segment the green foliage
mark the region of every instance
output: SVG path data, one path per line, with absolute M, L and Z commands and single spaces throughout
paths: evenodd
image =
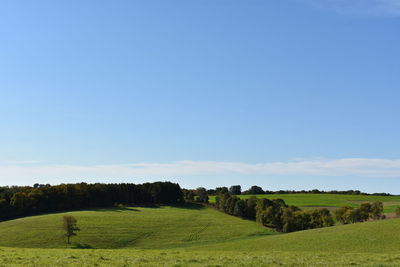
M 195 190 L 192 190 L 182 189 L 183 194 L 184 198 L 185 201 L 192 202 L 195 200 L 195 196 L 196 196 Z
M 0 221 L 25 216 L 43 213 L 97 207 L 109 207 L 116 203 L 131 205 L 134 204 L 147 204 L 151 203 L 158 204 L 174 204 L 183 202 L 183 194 L 180 185 L 168 182 L 156 182 L 152 183 L 145 183 L 140 185 L 130 184 L 88 184 L 84 183 L 76 184 L 63 184 L 56 186 L 34 184 L 34 187 L 0 187 Z
M 372 203 L 370 213 L 370 217 L 374 220 L 384 219 L 383 210 L 383 203 L 379 201 L 376 201 Z
M 204 187 L 200 187 L 196 189 L 195 196 L 195 200 L 198 202 L 204 203 L 208 203 L 208 198 L 209 200 L 207 191 Z
M 255 186 L 250 186 L 252 187 L 242 193 L 243 194 L 248 194 L 253 195 L 260 194 L 264 194 L 265 192 L 261 187 L 254 185 Z
M 229 193 L 229 191 L 227 187 L 218 187 L 215 189 L 215 193 L 216 195 L 225 194 Z
M 346 206 L 336 209 L 334 212 L 336 220 L 344 224 L 360 222 L 366 221 L 370 218 L 374 220 L 384 219 L 383 210 L 383 206 L 382 202 L 376 201 L 372 203 L 363 203 L 357 208 Z
M 391 196 L 369 195 L 356 195 L 334 194 L 317 194 L 305 193 L 303 194 L 299 193 L 294 194 L 273 194 L 251 195 L 246 195 L 242 194 L 237 197 L 243 199 L 247 199 L 251 197 L 274 199 L 278 198 L 284 200 L 288 205 L 292 205 L 297 206 L 304 210 L 310 209 L 311 210 L 317 208 L 324 207 L 329 209 L 333 209 L 345 206 L 358 207 L 361 203 L 379 201 L 383 203 L 384 213 L 394 213 L 396 208 L 400 206 L 400 196 Z M 210 196 L 210 203 L 215 203 L 215 196 Z
M 246 209 L 246 201 L 244 200 L 238 199 L 238 202 L 237 200 L 234 207 L 233 214 L 234 216 L 243 217 L 247 214 L 245 213 Z
M 75 233 L 78 231 L 80 231 L 80 229 L 77 225 L 77 220 L 75 217 L 66 215 L 64 216 L 63 217 L 63 228 L 65 232 L 64 236 L 66 237 L 67 243 L 68 244 L 70 244 L 70 241 L 71 237 L 78 235 Z
M 256 220 L 263 225 L 277 229 L 278 231 L 282 231 L 283 224 L 282 217 L 284 209 L 288 207 L 282 199 L 275 199 L 271 200 L 267 199 L 258 199 L 256 207 Z
M 241 193 L 241 186 L 239 185 L 234 185 L 229 188 L 229 193 L 233 195 L 240 195 Z

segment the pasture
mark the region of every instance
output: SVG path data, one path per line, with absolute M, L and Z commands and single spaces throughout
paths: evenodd
M 284 234 L 279 234 L 254 222 L 231 216 L 207 207 L 185 205 L 181 206 L 135 207 L 87 210 L 28 217 L 0 223 L 0 266 L 177 266 L 400 266 L 400 261 L 400 219 L 392 219 L 323 228 Z M 77 218 L 81 230 L 72 241 L 86 246 L 87 249 L 66 248 L 61 229 L 63 215 L 71 215 Z
M 130 248 L 157 249 L 190 246 L 250 237 L 277 234 L 277 233 L 254 222 L 227 215 L 210 208 L 205 208 L 199 205 L 185 205 L 173 207 L 168 206 L 152 207 L 139 207 L 102 209 L 70 212 L 28 217 L 0 223 L 0 246 L 32 248 L 65 248 L 65 242 L 63 238 L 62 219 L 63 215 L 71 215 L 75 217 L 81 230 L 71 241 L 96 249 L 103 248 L 113 249 L 118 248 Z

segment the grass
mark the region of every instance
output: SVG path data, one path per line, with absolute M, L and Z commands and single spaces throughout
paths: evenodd
M 381 201 L 384 205 L 384 213 L 393 213 L 396 208 L 400 206 L 400 196 L 383 196 L 361 195 L 352 195 L 330 194 L 306 194 L 274 194 L 252 195 L 239 195 L 239 197 L 244 199 L 249 198 L 252 196 L 256 196 L 258 198 L 264 198 L 275 199 L 280 198 L 284 200 L 287 204 L 292 205 L 298 206 L 304 209 L 310 209 L 318 207 L 336 208 L 343 206 L 350 206 L 357 207 L 360 203 L 365 202 Z M 213 203 L 215 202 L 215 196 L 210 196 L 210 202 Z
M 215 251 L 217 250 L 226 251 L 234 250 L 241 251 L 264 251 L 268 250 L 272 251 L 311 252 L 316 252 L 327 253 L 331 252 L 344 253 L 396 253 L 400 252 L 400 219 L 387 219 L 389 220 L 376 221 L 337 226 L 297 232 L 267 237 L 258 237 L 204 246 L 203 249 Z
M 28 217 L 0 223 L 0 246 L 32 248 L 65 248 L 65 243 L 63 239 L 62 220 L 63 215 L 73 215 L 78 221 L 78 225 L 81 229 L 77 236 L 72 238 L 73 242 L 94 248 L 171 248 L 197 245 L 247 237 L 276 234 L 274 231 L 260 226 L 254 222 L 238 218 L 221 213 L 210 208 L 204 208 L 200 206 L 187 206 L 173 207 L 164 206 L 156 208 L 144 207 L 104 209 L 89 211 L 81 211 Z
M 355 266 L 400 266 L 400 219 L 395 219 L 337 226 L 285 234 L 278 234 L 253 222 L 226 215 L 210 208 L 201 208 L 197 206 L 157 207 L 139 207 L 72 212 L 29 217 L 0 223 L 0 266 L 184 266 Z M 61 217 L 66 214 L 75 216 L 82 230 L 73 241 L 89 245 L 94 249 L 66 249 L 61 236 Z
M 399 266 L 400 262 L 400 258 L 398 254 L 380 253 L 347 253 L 327 252 L 323 253 L 319 252 L 272 252 L 267 250 L 263 252 L 211 251 L 159 250 L 140 250 L 134 249 L 104 250 L 83 250 L 49 249 L 24 249 L 0 248 L 0 266 L 93 266 L 112 266 L 116 267 L 123 266 L 216 266 L 317 266 L 369 266 L 380 267 Z

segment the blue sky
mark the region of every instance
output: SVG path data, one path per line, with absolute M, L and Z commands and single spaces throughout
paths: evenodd
M 400 193 L 400 126 L 398 122 L 400 91 L 400 3 L 396 0 L 326 0 L 236 1 L 232 0 L 164 1 L 4 1 L 0 8 L 0 185 L 76 182 L 140 182 L 158 180 L 171 180 L 188 187 L 240 184 L 245 188 L 257 183 L 267 189 L 358 189 L 369 192 L 384 192 Z

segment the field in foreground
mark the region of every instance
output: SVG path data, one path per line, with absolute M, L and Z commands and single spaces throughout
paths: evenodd
M 384 213 L 393 213 L 397 207 L 400 207 L 400 196 L 384 196 L 362 195 L 354 195 L 332 194 L 306 194 L 274 194 L 252 195 L 238 195 L 238 197 L 245 199 L 255 195 L 258 198 L 262 198 L 275 199 L 279 198 L 284 200 L 288 205 L 293 205 L 298 206 L 304 209 L 309 209 L 321 207 L 334 208 L 345 206 L 350 206 L 355 207 L 359 205 L 364 202 L 368 202 L 379 201 L 383 202 L 384 206 Z M 210 196 L 210 202 L 215 202 L 215 196 Z
M 378 267 L 400 266 L 400 255 L 393 253 L 350 253 L 324 252 L 286 252 L 278 251 L 250 252 L 198 250 L 194 251 L 176 250 L 139 250 L 135 249 L 97 250 L 36 249 L 24 249 L 0 248 L 0 266 L 113 266 L 117 267 L 122 266 L 322 266 L 373 266 Z

